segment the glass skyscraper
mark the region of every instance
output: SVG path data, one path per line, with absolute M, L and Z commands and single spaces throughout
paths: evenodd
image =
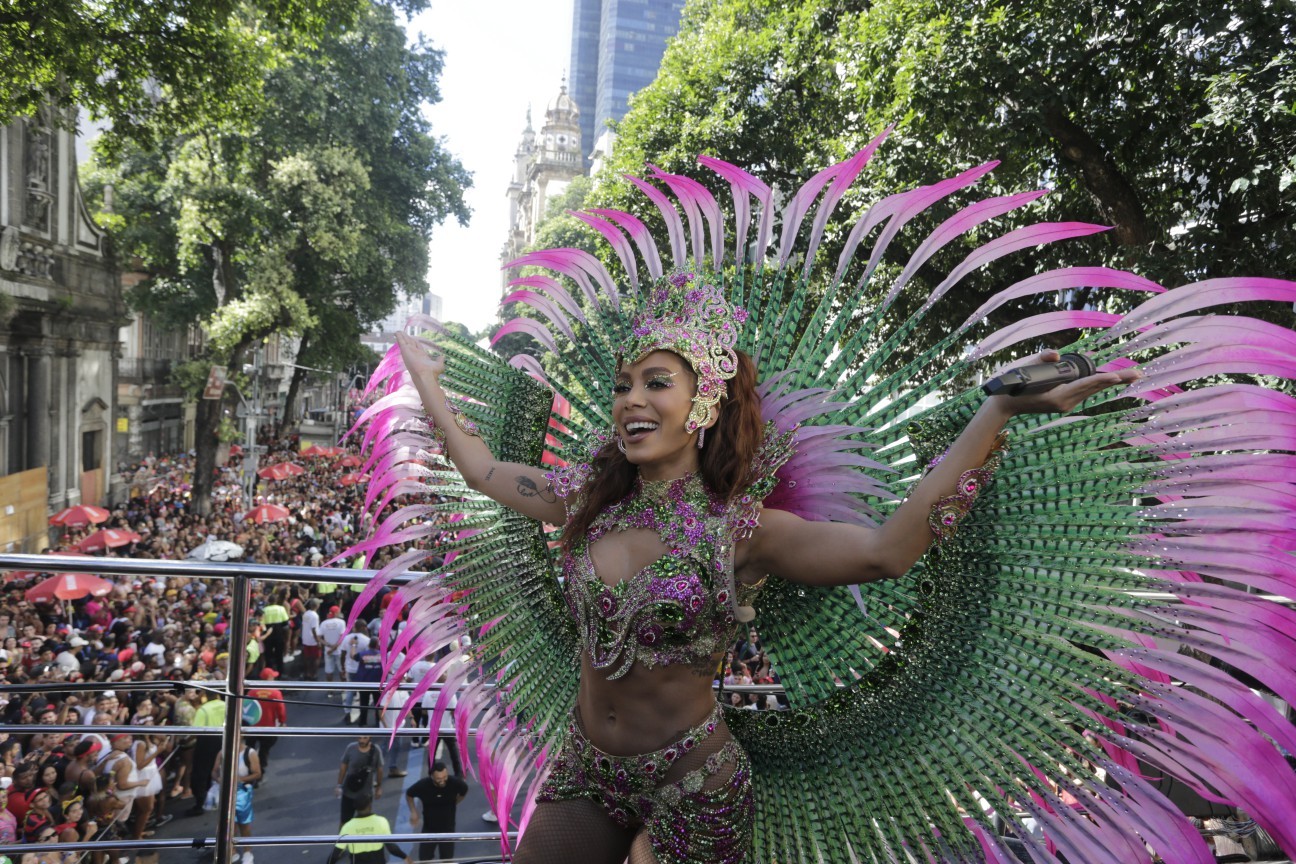
M 652 81 L 656 76 L 667 40 L 676 33 L 685 0 L 573 0 L 573 30 L 571 64 L 571 90 L 580 112 L 582 143 L 588 168 L 589 158 L 605 128 L 607 121 L 620 119 L 626 111 L 629 97 Z

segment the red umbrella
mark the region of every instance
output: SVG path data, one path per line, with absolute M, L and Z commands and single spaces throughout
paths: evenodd
M 229 451 L 229 456 L 243 455 L 243 449 L 241 445 L 235 444 L 231 444 Z
M 124 529 L 100 529 L 78 543 L 75 548 L 84 553 L 128 545 L 142 539 L 140 535 L 130 530 Z
M 352 455 L 347 455 L 337 462 L 338 467 L 358 467 L 364 463 L 358 456 Z
M 267 522 L 279 521 L 289 517 L 290 512 L 287 508 L 274 504 L 263 504 L 255 507 L 244 514 L 244 519 L 250 519 L 259 525 Z
M 72 527 L 93 524 L 98 524 L 107 520 L 110 515 L 109 510 L 89 505 L 77 505 L 65 509 L 51 516 L 48 522 L 52 525 L 59 525 Z
M 290 476 L 296 476 L 306 473 L 306 469 L 299 465 L 289 462 L 275 464 L 259 470 L 257 475 L 263 479 L 276 480 L 283 480 Z
M 307 457 L 320 457 L 329 455 L 326 449 L 313 444 L 300 451 L 300 455 Z
M 114 587 L 112 583 L 97 576 L 79 573 L 62 573 L 41 582 L 26 591 L 25 596 L 29 602 L 52 602 L 56 600 L 70 600 L 90 596 L 100 597 L 111 593 Z
M 260 468 L 257 472 L 258 477 L 269 480 L 282 480 L 287 476 L 282 470 L 282 463 Z
M 338 446 L 331 446 L 323 448 L 325 455 L 332 457 L 343 455 L 346 451 L 345 448 Z
M 344 474 L 340 477 L 339 481 L 341 485 L 352 485 L 363 482 L 367 482 L 370 478 L 368 474 L 351 472 Z

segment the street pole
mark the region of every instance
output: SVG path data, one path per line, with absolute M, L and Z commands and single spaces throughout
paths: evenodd
M 233 578 L 231 586 L 233 597 L 230 626 L 229 665 L 221 760 L 222 782 L 219 787 L 218 820 L 214 864 L 232 864 L 236 859 L 234 840 L 236 820 L 235 812 L 238 786 L 237 767 L 242 744 L 241 724 L 242 716 L 242 701 L 246 669 L 250 591 L 250 579 L 240 571 Z M 195 795 L 206 794 L 195 789 Z

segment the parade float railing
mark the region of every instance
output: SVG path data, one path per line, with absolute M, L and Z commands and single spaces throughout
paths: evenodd
M 181 849 L 211 849 L 215 864 L 233 864 L 244 850 L 290 846 L 332 846 L 341 841 L 412 843 L 493 841 L 499 838 L 498 831 L 370 835 L 348 838 L 337 835 L 266 835 L 238 838 L 235 831 L 236 771 L 235 761 L 242 748 L 241 703 L 245 693 L 246 651 L 230 650 L 227 680 L 75 682 L 0 685 L 0 695 L 55 691 L 62 693 L 94 691 L 169 691 L 199 687 L 224 699 L 227 707 L 222 727 L 174 726 L 149 726 L 148 734 L 180 736 L 218 734 L 223 738 L 216 836 L 160 839 L 90 840 L 81 842 L 0 845 L 0 855 L 20 860 L 22 853 L 76 851 L 143 853 Z M 219 579 L 230 583 L 231 609 L 228 633 L 230 646 L 247 645 L 251 590 L 253 581 L 354 585 L 367 583 L 375 571 L 228 563 L 14 554 L 0 556 L 0 571 L 32 571 L 52 574 L 91 570 L 106 577 Z M 274 727 L 275 736 L 373 736 L 376 740 L 394 733 L 390 728 L 288 726 Z M 275 681 L 275 689 L 293 691 L 379 690 L 382 685 L 356 682 Z M 81 724 L 5 724 L 4 731 L 12 735 L 56 732 L 83 733 L 89 728 Z M 142 727 L 126 725 L 97 725 L 92 728 L 96 734 L 140 733 Z M 429 731 L 423 728 L 403 728 L 394 731 L 398 737 L 424 737 Z M 469 860 L 485 862 L 500 858 L 477 856 Z
M 223 746 L 216 833 L 214 837 L 39 843 L 40 852 L 91 851 L 151 852 L 172 849 L 211 849 L 214 853 L 214 864 L 233 864 L 242 850 L 303 845 L 330 846 L 347 839 L 375 842 L 411 843 L 492 841 L 499 838 L 498 831 L 372 835 L 350 838 L 333 835 L 269 835 L 236 837 L 234 816 L 236 786 L 227 779 L 236 776 L 235 762 L 243 736 L 240 710 L 227 707 L 240 705 L 245 693 L 246 651 L 230 650 L 227 680 L 163 681 L 65 682 L 0 686 L 0 696 L 53 690 L 70 693 L 109 689 L 127 691 L 173 691 L 179 688 L 202 688 L 225 699 L 227 708 L 223 727 L 147 726 L 150 735 L 221 734 Z M 0 556 L 0 572 L 21 570 L 47 573 L 78 572 L 90 569 L 105 576 L 153 578 L 177 577 L 224 580 L 230 583 L 231 615 L 228 632 L 230 646 L 247 645 L 251 589 L 253 581 L 317 584 L 356 585 L 366 584 L 376 571 L 250 564 L 14 554 Z M 287 737 L 368 735 L 378 738 L 394 734 L 387 728 L 289 726 L 275 727 L 274 735 Z M 355 682 L 275 681 L 275 689 L 293 691 L 379 690 L 382 685 Z M 80 724 L 5 724 L 4 731 L 16 735 L 46 732 L 84 732 L 87 727 Z M 781 694 L 783 688 L 776 685 L 726 685 L 721 691 Z M 125 725 L 95 725 L 96 734 L 139 733 L 142 727 Z M 12 856 L 33 851 L 38 847 L 27 845 L 0 845 L 0 856 Z M 400 737 L 424 737 L 427 729 L 406 727 L 393 732 Z M 1168 594 L 1133 592 L 1173 604 L 1178 598 Z M 496 862 L 499 856 L 477 856 L 459 861 Z M 1269 600 L 1291 605 L 1292 600 L 1268 595 Z M 395 586 L 420 576 L 392 580 Z

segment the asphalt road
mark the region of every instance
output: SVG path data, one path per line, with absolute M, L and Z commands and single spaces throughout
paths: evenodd
M 341 806 L 334 793 L 340 759 L 348 743 L 356 740 L 355 732 L 344 724 L 340 692 L 285 692 L 285 698 L 310 704 L 288 704 L 289 724 L 337 728 L 336 736 L 281 737 L 274 746 L 265 779 L 255 793 L 253 836 L 337 834 Z M 376 812 L 390 819 L 394 833 L 411 833 L 404 790 L 429 771 L 428 749 L 410 747 L 403 767 L 408 776 L 384 779 L 381 798 L 376 801 Z M 177 818 L 157 830 L 157 839 L 214 837 L 218 822 L 212 810 L 194 818 L 180 815 L 192 806 L 192 799 L 172 800 L 166 809 Z M 324 864 L 329 854 L 328 846 L 284 846 L 255 850 L 256 864 Z M 456 829 L 465 832 L 494 831 L 497 826 L 480 818 L 488 810 L 484 793 L 471 777 L 467 777 L 469 795 L 459 807 Z M 456 843 L 455 861 L 500 861 L 498 840 Z M 211 861 L 211 850 L 160 851 L 159 864 Z

